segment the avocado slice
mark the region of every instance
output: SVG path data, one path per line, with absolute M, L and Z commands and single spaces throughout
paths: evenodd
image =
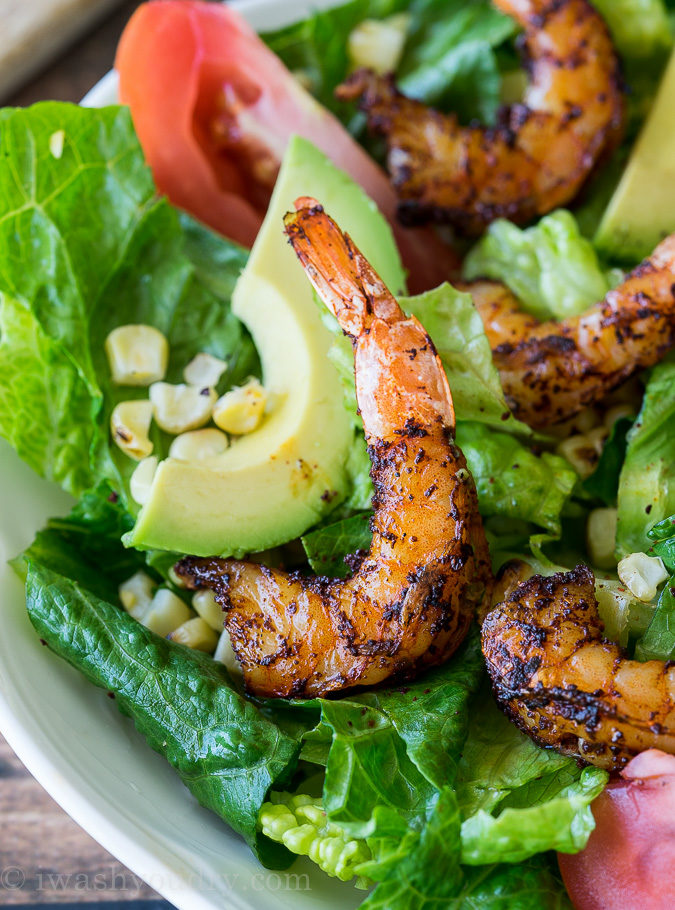
M 333 336 L 324 325 L 311 286 L 284 235 L 283 218 L 298 196 L 313 195 L 352 236 L 391 289 L 397 292 L 404 289 L 404 273 L 390 228 L 374 204 L 359 187 L 308 141 L 295 136 L 289 143 L 265 220 L 233 294 L 232 308 L 252 334 L 261 359 L 264 383 L 272 407 L 258 430 L 235 441 L 227 451 L 207 462 L 191 463 L 169 458 L 159 464 L 148 500 L 125 542 L 138 548 L 163 549 L 197 555 L 241 555 L 279 545 L 304 533 L 347 494 L 346 463 L 353 436 L 338 373 L 327 355 Z
M 675 107 L 675 53 L 673 53 L 661 82 L 653 107 L 633 149 L 625 170 L 604 214 L 595 238 L 595 243 L 599 250 L 608 257 L 632 264 L 648 256 L 664 237 L 675 231 L 675 121 L 673 114 Z

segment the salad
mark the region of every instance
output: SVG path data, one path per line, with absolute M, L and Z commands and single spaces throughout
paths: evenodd
M 675 222 L 668 178 L 672 153 L 673 35 L 667 2 L 353 0 L 259 37 L 228 7 L 188 0 L 152 0 L 137 11 L 122 37 L 117 57 L 121 105 L 92 110 L 53 102 L 0 111 L 0 433 L 32 468 L 77 498 L 70 516 L 53 519 L 15 561 L 36 635 L 94 684 L 105 689 L 201 804 L 219 815 L 271 870 L 287 868 L 299 854 L 362 894 L 364 908 L 660 908 L 669 905 L 675 836 L 674 629 L 675 587 Z

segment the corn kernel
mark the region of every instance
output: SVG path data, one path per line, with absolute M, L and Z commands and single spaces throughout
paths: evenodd
M 133 617 L 142 622 L 144 616 L 150 607 L 152 602 L 155 586 L 153 579 L 143 571 L 138 571 L 119 586 L 118 591 L 120 601 L 125 610 Z
M 216 387 L 222 375 L 227 369 L 227 364 L 222 360 L 208 353 L 198 353 L 185 368 L 183 373 L 186 384 L 202 387 Z
M 214 389 L 210 387 L 201 388 L 184 384 L 173 385 L 165 382 L 156 382 L 150 388 L 150 399 L 152 403 L 155 420 L 162 430 L 175 435 L 201 427 L 209 421 L 217 396 Z
M 113 380 L 117 385 L 136 386 L 147 386 L 165 377 L 168 359 L 168 342 L 162 333 L 154 327 L 140 324 L 129 324 L 117 328 L 110 332 L 105 341 L 105 349 L 108 359 Z
M 222 607 L 216 602 L 214 594 L 210 589 L 203 589 L 198 591 L 193 595 L 192 604 L 194 610 L 211 628 L 220 633 L 222 632 L 224 623 L 224 615 Z
M 224 664 L 229 673 L 233 676 L 242 676 L 242 670 L 231 643 L 229 632 L 225 629 L 221 634 L 219 641 L 214 654 L 214 659 Z
M 129 484 L 131 495 L 135 502 L 141 505 L 145 505 L 149 499 L 151 488 L 158 464 L 158 460 L 157 456 L 151 456 L 140 461 L 130 478 Z
M 595 591 L 599 613 L 604 625 L 604 637 L 623 645 L 627 645 L 629 634 L 629 627 L 633 597 L 630 591 L 618 581 L 601 580 L 596 582 Z
M 155 594 L 149 609 L 142 620 L 146 627 L 160 636 L 164 638 L 181 625 L 191 619 L 194 615 L 184 601 L 167 588 L 160 588 Z
M 617 571 L 620 579 L 637 599 L 646 603 L 651 602 L 656 596 L 659 585 L 669 577 L 661 557 L 650 557 L 643 553 L 637 552 L 624 557 L 619 563 Z
M 597 454 L 598 458 L 602 455 L 603 450 L 609 434 L 607 427 L 601 425 L 591 430 L 585 434 L 585 438 L 588 444 L 592 446 Z
M 608 431 L 611 431 L 615 423 L 619 420 L 626 417 L 633 418 L 635 417 L 635 409 L 631 404 L 628 403 L 624 404 L 619 404 L 611 408 L 605 413 L 604 424 Z
M 168 635 L 169 639 L 177 643 L 182 644 L 193 649 L 203 651 L 207 653 L 213 653 L 218 643 L 218 636 L 214 631 L 202 618 L 197 616 L 185 622 L 175 629 Z
M 153 409 L 151 402 L 146 400 L 122 401 L 113 410 L 110 420 L 111 433 L 114 441 L 124 453 L 139 461 L 150 455 L 153 449 L 153 444 L 149 438 L 149 430 L 152 419 Z
M 229 442 L 228 437 L 220 430 L 213 428 L 206 428 L 179 434 L 172 442 L 168 454 L 173 458 L 188 462 L 206 460 L 220 455 L 228 448 Z
M 592 510 L 588 518 L 586 529 L 586 537 L 587 547 L 592 564 L 599 568 L 611 568 L 616 564 L 614 555 L 617 524 L 617 508 L 598 508 Z
M 556 452 L 567 460 L 572 466 L 580 477 L 584 479 L 592 474 L 598 462 L 598 454 L 595 445 L 587 439 L 586 435 L 577 434 L 562 441 L 556 448 Z
M 408 14 L 396 14 L 382 20 L 365 19 L 350 34 L 348 38 L 348 55 L 354 68 L 366 67 L 380 74 L 395 72 L 401 59 L 406 39 L 410 18 Z
M 266 391 L 257 379 L 251 379 L 244 386 L 233 388 L 222 396 L 216 403 L 213 409 L 213 420 L 219 428 L 234 435 L 243 435 L 254 431 L 259 425 L 262 419 L 266 402 Z

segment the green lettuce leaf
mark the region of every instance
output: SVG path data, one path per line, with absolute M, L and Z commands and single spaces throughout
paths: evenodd
M 641 661 L 655 659 L 666 661 L 675 659 L 675 573 L 670 578 L 661 592 L 654 615 L 646 631 L 636 644 L 635 657 Z
M 554 796 L 534 806 L 517 808 L 506 808 L 496 817 L 482 809 L 464 821 L 461 828 L 462 848 L 462 862 L 473 865 L 482 865 L 497 862 L 519 862 L 541 852 L 551 849 L 567 853 L 575 853 L 584 847 L 595 825 L 589 803 L 603 791 L 609 775 L 601 769 L 585 768 L 578 780 L 563 788 Z
M 504 15 L 484 0 L 442 0 L 414 0 L 409 8 L 412 19 L 405 51 L 398 72 L 400 89 L 406 94 L 440 109 L 453 112 L 465 123 L 477 117 L 485 123 L 493 124 L 500 103 L 501 77 L 496 49 L 517 32 L 517 26 L 513 19 Z
M 613 506 L 617 503 L 620 474 L 624 463 L 627 446 L 627 435 L 634 423 L 633 417 L 622 417 L 613 424 L 610 434 L 604 445 L 601 456 L 593 473 L 583 481 L 582 486 L 584 492 L 602 501 L 606 506 Z
M 490 346 L 480 317 L 469 294 L 458 291 L 449 284 L 444 284 L 437 288 L 419 295 L 401 298 L 399 303 L 405 312 L 417 317 L 430 335 L 439 354 L 448 378 L 458 421 L 475 421 L 526 436 L 531 435 L 529 428 L 514 418 L 506 403 L 497 370 L 493 362 Z
M 561 513 L 570 497 L 578 477 L 565 458 L 547 452 L 536 455 L 514 436 L 497 432 L 478 423 L 460 422 L 457 427 L 457 442 L 464 453 L 476 484 L 481 514 L 486 517 L 495 515 L 529 521 L 554 535 L 559 535 L 561 530 Z
M 374 690 L 358 696 L 319 701 L 321 709 L 321 728 L 330 734 L 324 789 L 324 806 L 331 820 L 339 823 L 354 836 L 371 834 L 373 813 L 380 805 L 392 810 L 408 825 L 417 826 L 422 822 L 439 789 L 453 782 L 468 729 L 468 703 L 482 676 L 483 663 L 477 634 L 472 634 L 452 660 L 408 685 Z
M 619 480 L 618 501 L 617 551 L 622 555 L 643 550 L 647 533 L 652 526 L 675 513 L 675 420 L 675 356 L 671 355 L 651 370 L 647 384 L 641 410 L 628 437 L 626 456 Z
M 370 526 L 371 513 L 359 513 L 348 518 L 324 526 L 309 532 L 302 537 L 302 543 L 311 567 L 317 574 L 332 577 L 346 577 L 350 570 L 344 557 L 369 549 L 372 537 Z
M 263 39 L 291 70 L 300 73 L 314 95 L 356 133 L 362 133 L 364 120 L 349 107 L 334 100 L 334 88 L 347 77 L 352 65 L 348 50 L 349 35 L 357 25 L 367 19 L 381 19 L 404 11 L 410 18 L 406 43 L 398 71 L 402 89 L 412 96 L 446 110 L 456 111 L 465 122 L 477 117 L 492 123 L 499 105 L 501 80 L 497 50 L 518 30 L 513 20 L 498 12 L 488 0 L 353 0 L 327 10 L 318 11 L 307 19 L 271 33 L 263 33 Z
M 639 660 L 648 660 L 652 659 L 667 660 L 675 659 L 675 515 L 671 515 L 657 524 L 648 532 L 648 536 L 653 542 L 647 553 L 651 555 L 660 557 L 671 576 L 662 590 L 652 620 L 643 635 L 636 644 L 635 655 Z
M 127 495 L 128 479 L 135 466 L 110 440 L 108 427 L 111 410 L 122 399 L 147 396 L 147 390 L 114 387 L 103 347 L 108 332 L 120 324 L 145 322 L 158 327 L 169 339 L 171 354 L 168 378 L 174 381 L 194 354 L 205 349 L 229 362 L 223 388 L 258 370 L 257 356 L 249 337 L 229 309 L 229 296 L 247 253 L 174 211 L 165 200 L 158 199 L 127 109 L 115 107 L 96 110 L 48 101 L 27 109 L 7 110 L 0 133 L 0 296 L 0 370 L 14 379 L 0 388 L 0 433 L 37 472 L 77 494 L 106 479 L 133 511 Z M 166 453 L 168 439 L 155 428 L 152 435 L 157 454 Z M 63 153 L 53 155 L 49 138 L 63 132 Z
M 173 643 L 150 632 L 123 611 L 82 588 L 79 583 L 30 560 L 27 581 L 27 607 L 32 624 L 51 649 L 82 672 L 90 682 L 113 693 L 121 712 L 130 716 L 151 747 L 166 758 L 197 800 L 222 818 L 249 843 L 263 863 L 274 866 L 288 865 L 288 854 L 258 831 L 258 814 L 270 787 L 284 785 L 295 768 L 300 744 L 264 718 L 252 703 L 236 691 L 224 666 L 204 654 Z
M 651 62 L 663 60 L 673 46 L 673 38 L 666 6 L 662 0 L 593 0 L 593 4 L 605 19 L 617 49 L 624 59 Z
M 513 291 L 525 310 L 542 321 L 553 318 L 560 320 L 583 312 L 606 295 L 616 277 L 604 273 L 591 242 L 582 236 L 574 216 L 566 210 L 558 210 L 542 218 L 534 227 L 522 229 L 508 221 L 501 219 L 493 223 L 485 234 L 471 250 L 464 261 L 463 275 L 466 280 L 489 278 L 503 282 Z

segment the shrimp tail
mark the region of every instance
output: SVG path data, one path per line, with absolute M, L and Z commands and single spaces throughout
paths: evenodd
M 428 334 L 416 319 L 408 318 L 364 257 L 315 200 L 303 197 L 285 220 L 287 235 L 312 283 L 354 345 L 357 396 L 369 449 L 374 490 L 371 547 L 349 579 L 307 577 L 243 561 L 185 558 L 174 569 L 190 588 L 210 587 L 225 611 L 225 623 L 249 691 L 266 696 L 313 696 L 413 675 L 448 659 L 463 640 L 478 609 L 491 592 L 492 578 L 488 549 L 478 509 L 476 491 L 463 455 L 453 442 L 454 411 L 445 373 Z

